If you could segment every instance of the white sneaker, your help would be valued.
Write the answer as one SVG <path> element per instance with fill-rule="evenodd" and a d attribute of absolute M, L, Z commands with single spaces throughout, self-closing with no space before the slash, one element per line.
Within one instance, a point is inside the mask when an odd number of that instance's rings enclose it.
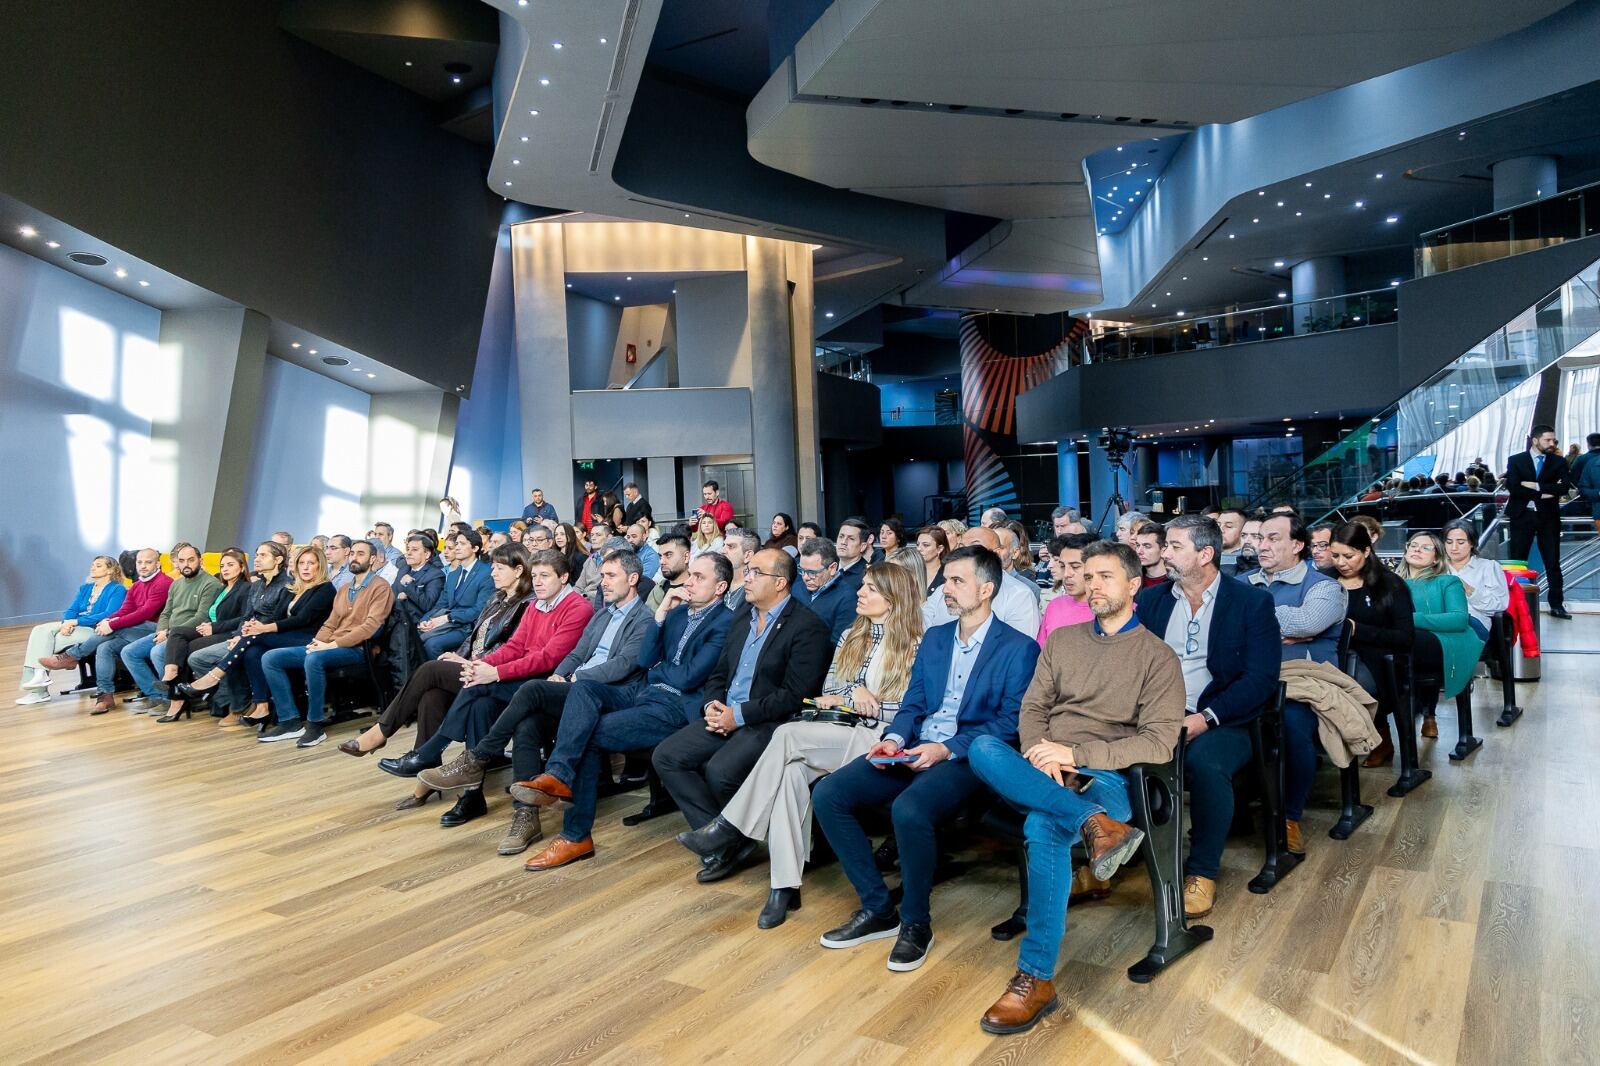
<path fill-rule="evenodd" d="M 51 680 L 49 671 L 39 668 L 34 668 L 32 676 L 23 681 L 21 687 L 25 689 L 48 689 Z"/>
<path fill-rule="evenodd" d="M 46 691 L 36 689 L 15 700 L 16 705 L 30 705 L 50 702 L 51 698 L 50 694 Z"/>

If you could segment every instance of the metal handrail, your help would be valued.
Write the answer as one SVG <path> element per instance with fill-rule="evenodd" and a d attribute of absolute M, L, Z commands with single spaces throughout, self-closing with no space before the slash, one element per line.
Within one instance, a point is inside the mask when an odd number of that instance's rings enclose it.
<path fill-rule="evenodd" d="M 1094 339 L 1110 336 L 1117 338 L 1136 336 L 1144 332 L 1168 328 L 1194 325 L 1198 323 L 1271 311 L 1279 309 L 1340 300 L 1352 300 L 1365 296 L 1392 293 L 1394 286 L 1386 286 L 1380 288 L 1251 306 L 1242 306 L 1229 309 L 1208 310 L 1206 314 L 1192 315 L 1186 313 L 1181 317 L 1126 327 L 1110 327 L 1107 331 L 1093 335 Z"/>
<path fill-rule="evenodd" d="M 1530 206 L 1577 194 L 1581 194 L 1592 189 L 1600 188 L 1600 180 L 1583 185 L 1557 190 L 1549 195 L 1536 198 L 1486 212 L 1420 233 L 1417 238 L 1418 248 L 1422 247 L 1429 238 L 1457 228 L 1492 219 L 1500 215 Z"/>

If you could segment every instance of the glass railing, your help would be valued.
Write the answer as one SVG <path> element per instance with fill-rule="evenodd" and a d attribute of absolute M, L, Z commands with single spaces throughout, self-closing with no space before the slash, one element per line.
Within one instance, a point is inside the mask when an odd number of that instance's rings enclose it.
<path fill-rule="evenodd" d="M 1086 341 L 1088 361 L 1127 359 L 1214 348 L 1395 322 L 1397 317 L 1397 295 L 1394 287 L 1246 309 L 1194 315 L 1154 324 L 1125 327 L 1110 327 Z"/>
<path fill-rule="evenodd" d="M 1417 252 L 1417 273 L 1425 276 L 1500 259 L 1600 233 L 1600 183 L 1594 183 L 1422 233 Z"/>
<path fill-rule="evenodd" d="M 1376 492 L 1380 482 L 1394 475 L 1409 460 L 1425 453 L 1435 442 L 1484 411 L 1586 339 L 1600 332 L 1600 263 L 1596 261 L 1372 419 L 1353 430 L 1295 473 L 1274 483 L 1251 501 L 1249 507 L 1268 509 L 1277 504 L 1292 503 L 1307 517 L 1321 516 Z"/>

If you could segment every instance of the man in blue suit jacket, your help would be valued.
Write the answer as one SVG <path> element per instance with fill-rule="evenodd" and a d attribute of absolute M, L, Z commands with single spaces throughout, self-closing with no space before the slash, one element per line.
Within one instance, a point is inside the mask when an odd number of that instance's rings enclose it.
<path fill-rule="evenodd" d="M 832 643 L 836 645 L 857 616 L 856 596 L 861 582 L 850 582 L 839 573 L 839 560 L 835 546 L 825 539 L 810 539 L 801 544 L 798 557 L 800 581 L 791 592 L 797 600 L 807 606 L 828 628 Z"/>
<path fill-rule="evenodd" d="M 1272 598 L 1264 590 L 1219 572 L 1222 534 L 1215 520 L 1196 515 L 1175 517 L 1167 526 L 1162 558 L 1173 582 L 1145 589 L 1136 599 L 1137 614 L 1146 628 L 1163 637 L 1178 656 L 1184 673 L 1186 705 L 1186 776 L 1191 789 L 1191 845 L 1185 864 L 1185 907 L 1188 918 L 1204 917 L 1213 907 L 1222 851 L 1234 812 L 1233 777 L 1252 757 L 1248 724 L 1276 694 L 1281 658 L 1281 636 Z"/>
<path fill-rule="evenodd" d="M 995 618 L 990 607 L 1004 577 L 999 557 L 986 547 L 974 546 L 953 551 L 945 560 L 943 594 L 958 623 L 931 628 L 924 636 L 900 710 L 870 752 L 823 779 L 814 792 L 814 813 L 859 897 L 861 908 L 849 921 L 823 935 L 822 946 L 836 949 L 897 935 L 887 966 L 903 972 L 920 967 L 932 943 L 930 897 L 936 854 L 935 828 L 983 787 L 966 759 L 969 746 L 980 736 L 993 736 L 1013 746 L 1017 741 L 1019 708 L 1033 675 L 1039 648 L 1032 635 L 1018 633 Z M 872 845 L 859 822 L 858 811 L 890 805 L 902 872 L 903 898 L 899 915 L 872 857 Z M 885 765 L 872 759 L 906 756 L 907 762 Z"/>
<path fill-rule="evenodd" d="M 456 648 L 468 635 L 494 590 L 490 564 L 480 559 L 482 540 L 473 529 L 461 529 L 446 537 L 446 550 L 455 566 L 445 575 L 445 585 L 434 606 L 418 627 L 427 658 L 431 659 Z"/>
<path fill-rule="evenodd" d="M 701 690 L 721 659 L 725 639 L 735 616 L 721 603 L 731 578 L 731 563 L 720 553 L 706 553 L 691 561 L 683 583 L 666 594 L 640 647 L 638 665 L 648 671 L 642 681 L 617 685 L 578 680 L 567 695 L 545 771 L 529 781 L 516 783 L 511 789 L 514 799 L 544 807 L 570 799 L 561 833 L 526 863 L 527 870 L 547 870 L 593 856 L 592 833 L 603 754 L 648 750 L 691 723 L 703 723 Z"/>

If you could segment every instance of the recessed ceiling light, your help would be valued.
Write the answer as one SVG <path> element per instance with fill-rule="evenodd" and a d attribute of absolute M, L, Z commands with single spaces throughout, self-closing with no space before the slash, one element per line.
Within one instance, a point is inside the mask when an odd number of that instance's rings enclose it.
<path fill-rule="evenodd" d="M 554 41 L 552 44 L 553 49 L 557 50 L 561 50 L 563 46 L 562 42 L 558 41 Z"/>
<path fill-rule="evenodd" d="M 608 43 L 608 39 L 605 37 L 599 37 L 599 43 L 604 45 Z"/>
<path fill-rule="evenodd" d="M 674 287 L 671 291 L 672 294 L 677 294 L 678 290 Z"/>
<path fill-rule="evenodd" d="M 148 280 L 141 279 L 138 283 L 140 287 L 149 287 L 150 284 Z"/>
<path fill-rule="evenodd" d="M 413 61 L 408 60 L 403 64 L 407 67 L 411 67 L 414 66 Z"/>
<path fill-rule="evenodd" d="M 128 277 L 128 273 L 125 268 L 117 267 L 114 272 L 119 279 Z"/>
<path fill-rule="evenodd" d="M 538 79 L 541 86 L 549 86 L 550 82 L 548 78 L 542 77 Z"/>
<path fill-rule="evenodd" d="M 1389 283 L 1391 287 L 1398 287 L 1401 283 L 1399 279 L 1392 279 Z"/>
<path fill-rule="evenodd" d="M 520 139 L 522 143 L 526 143 L 530 140 L 528 135 L 522 135 Z"/>
<path fill-rule="evenodd" d="M 1170 297 L 1173 294 L 1169 291 L 1168 290 L 1165 294 L 1165 295 Z"/>
<path fill-rule="evenodd" d="M 1117 152 L 1120 152 L 1124 151 L 1123 146 L 1117 146 L 1116 149 Z"/>
<path fill-rule="evenodd" d="M 614 295 L 614 301 L 620 301 L 620 295 Z"/>
<path fill-rule="evenodd" d="M 1289 293 L 1281 291 L 1276 294 L 1279 299 L 1286 299 Z"/>
<path fill-rule="evenodd" d="M 520 165 L 520 159 L 513 159 L 512 163 L 514 164 L 512 165 Z"/>
<path fill-rule="evenodd" d="M 60 247 L 60 243 L 54 240 L 46 241 L 46 246 L 52 249 L 56 249 Z"/>
<path fill-rule="evenodd" d="M 1150 306 L 1154 308 L 1158 307 L 1156 303 L 1152 303 Z"/>
<path fill-rule="evenodd" d="M 626 276 L 625 280 L 632 282 L 633 278 L 632 276 Z"/>
<path fill-rule="evenodd" d="M 1285 261 L 1281 260 L 1274 260 L 1273 266 L 1277 268 L 1281 268 L 1285 266 Z"/>
<path fill-rule="evenodd" d="M 1276 205 L 1279 209 L 1285 206 L 1284 201 L 1276 201 Z"/>
<path fill-rule="evenodd" d="M 19 235 L 25 239 L 31 239 L 38 234 L 34 227 L 28 225 L 24 225 L 18 228 Z"/>
<path fill-rule="evenodd" d="M 1181 317 L 1185 315 L 1185 311 L 1181 310 L 1176 311 L 1177 316 Z"/>
<path fill-rule="evenodd" d="M 824 317 L 830 319 L 834 317 L 834 312 L 830 311 L 826 311 Z"/>
<path fill-rule="evenodd" d="M 572 283 L 568 282 L 567 284 L 566 282 L 566 288 L 570 289 L 571 287 L 572 289 Z"/>
<path fill-rule="evenodd" d="M 523 7 L 529 6 L 528 5 L 529 0 L 518 0 L 518 6 Z"/>
<path fill-rule="evenodd" d="M 318 354 L 316 349 L 310 349 L 308 354 L 314 355 Z"/>
<path fill-rule="evenodd" d="M 1331 197 L 1331 193 L 1324 193 L 1323 196 L 1324 199 L 1330 199 Z"/>
<path fill-rule="evenodd" d="M 1255 224 L 1259 224 L 1259 219 L 1258 217 L 1256 218 L 1252 218 L 1252 223 Z"/>
<path fill-rule="evenodd" d="M 1201 261 L 1209 261 L 1209 257 L 1207 256 L 1203 256 Z"/>
<path fill-rule="evenodd" d="M 376 375 L 375 373 L 368 372 L 365 376 L 370 379 L 375 379 Z"/>
<path fill-rule="evenodd" d="M 529 116 L 538 116 L 540 113 L 538 109 L 529 109 Z"/>
<path fill-rule="evenodd" d="M 1228 239 L 1235 239 L 1236 235 L 1231 233 L 1229 234 L 1228 235 Z"/>
<path fill-rule="evenodd" d="M 460 84 L 462 79 L 459 75 L 453 75 L 451 79 L 453 84 Z"/>
<path fill-rule="evenodd" d="M 298 349 L 302 346 L 300 342 L 291 342 L 291 348 Z"/>
<path fill-rule="evenodd" d="M 1187 281 L 1189 277 L 1185 276 L 1182 276 L 1181 279 L 1183 281 Z"/>
<path fill-rule="evenodd" d="M 1258 190 L 1257 196 L 1264 196 L 1265 194 L 1264 190 Z"/>
<path fill-rule="evenodd" d="M 1298 211 L 1295 212 L 1295 217 L 1302 217 L 1303 213 L 1304 212 Z"/>
<path fill-rule="evenodd" d="M 1375 174 L 1375 178 L 1381 180 L 1384 176 L 1384 172 L 1379 172 Z"/>
<path fill-rule="evenodd" d="M 1391 224 L 1397 223 L 1399 220 L 1399 215 L 1391 215 L 1386 218 L 1386 223 Z"/>
<path fill-rule="evenodd" d="M 686 212 L 685 211 L 684 216 L 685 218 L 689 218 L 691 217 L 690 213 Z"/>
<path fill-rule="evenodd" d="M 511 181 L 508 180 L 504 182 L 504 185 L 508 187 L 512 185 Z"/>
<path fill-rule="evenodd" d="M 1358 200 L 1353 204 L 1357 208 L 1364 208 L 1365 204 L 1364 200 Z"/>
<path fill-rule="evenodd" d="M 1310 189 L 1314 184 L 1310 181 L 1306 181 L 1303 186 Z"/>

